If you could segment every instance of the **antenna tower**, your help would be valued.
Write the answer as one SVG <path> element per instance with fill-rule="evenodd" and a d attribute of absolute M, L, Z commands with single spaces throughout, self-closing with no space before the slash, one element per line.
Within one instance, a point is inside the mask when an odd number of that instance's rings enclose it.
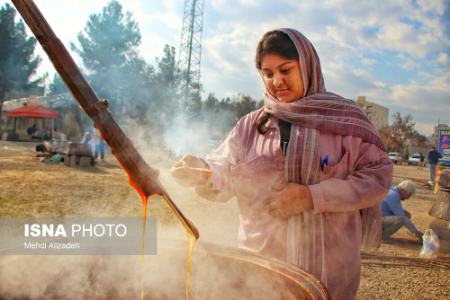
<path fill-rule="evenodd" d="M 200 94 L 200 73 L 201 51 L 203 24 L 203 16 L 204 0 L 185 0 L 183 19 L 182 32 L 179 54 L 178 66 L 182 73 L 185 97 L 185 99 L 190 99 L 189 94 Z"/>

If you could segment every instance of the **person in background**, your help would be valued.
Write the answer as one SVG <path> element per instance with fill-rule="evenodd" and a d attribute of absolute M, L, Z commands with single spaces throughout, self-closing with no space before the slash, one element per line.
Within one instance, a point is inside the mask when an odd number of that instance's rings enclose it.
<path fill-rule="evenodd" d="M 311 42 L 298 31 L 291 29 L 280 29 L 266 33 L 258 44 L 256 52 L 256 67 L 266 88 L 264 98 L 264 107 L 250 113 L 241 118 L 221 145 L 204 160 L 194 156 L 187 156 L 175 164 L 172 174 L 180 184 L 193 187 L 200 196 L 211 201 L 226 201 L 235 196 L 239 206 L 240 221 L 238 237 L 238 246 L 243 249 L 293 264 L 312 274 L 322 281 L 334 300 L 355 300 L 360 280 L 361 262 L 360 250 L 376 250 L 381 239 L 381 214 L 379 206 L 391 186 L 393 165 L 382 142 L 375 129 L 359 106 L 353 101 L 326 91 L 319 58 Z"/>
<path fill-rule="evenodd" d="M 85 132 L 78 146 L 78 150 L 76 151 L 79 153 L 84 153 L 84 155 L 88 155 L 89 156 L 94 157 L 95 151 L 95 145 L 94 138 L 91 132 L 87 131 L 88 132 Z"/>
<path fill-rule="evenodd" d="M 431 185 L 434 186 L 435 180 L 435 173 L 436 167 L 438 163 L 440 158 L 442 158 L 442 155 L 437 151 L 435 147 L 433 147 L 431 151 L 428 154 L 428 161 L 429 165 L 430 177 Z"/>
<path fill-rule="evenodd" d="M 27 129 L 27 133 L 31 138 L 37 130 L 37 126 L 38 125 L 34 124 L 28 128 Z"/>
<path fill-rule="evenodd" d="M 46 140 L 50 140 L 54 137 L 52 135 L 52 131 L 51 127 L 47 127 L 44 132 L 43 135 L 43 139 Z"/>
<path fill-rule="evenodd" d="M 420 152 L 419 162 L 418 169 L 421 170 L 422 170 L 424 166 L 424 162 L 425 158 L 422 152 Z"/>
<path fill-rule="evenodd" d="M 66 143 L 68 141 L 67 136 L 65 133 L 61 132 L 60 133 L 60 142 L 62 143 Z"/>
<path fill-rule="evenodd" d="M 105 146 L 106 146 L 105 142 L 102 138 L 99 133 L 99 131 L 94 129 L 93 137 L 92 140 L 94 147 L 94 156 L 96 160 L 100 154 L 101 161 L 102 160 L 104 160 Z"/>
<path fill-rule="evenodd" d="M 388 238 L 404 226 L 422 242 L 422 237 L 423 233 L 418 230 L 411 221 L 411 214 L 403 208 L 401 202 L 410 198 L 415 195 L 416 189 L 414 183 L 408 180 L 405 180 L 396 186 L 392 186 L 388 194 L 381 204 L 382 216 L 382 238 Z"/>
<path fill-rule="evenodd" d="M 67 139 L 67 135 L 62 132 L 62 131 L 57 128 L 54 128 L 54 138 L 55 140 L 59 140 L 59 142 L 63 144 L 67 142 L 68 141 Z"/>
<path fill-rule="evenodd" d="M 92 137 L 91 133 L 87 131 L 86 131 L 83 136 L 80 142 L 80 144 L 87 144 L 91 141 Z"/>

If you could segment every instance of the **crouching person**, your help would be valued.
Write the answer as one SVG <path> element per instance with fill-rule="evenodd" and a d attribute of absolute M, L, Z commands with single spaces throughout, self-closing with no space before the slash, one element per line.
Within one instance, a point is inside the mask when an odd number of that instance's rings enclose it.
<path fill-rule="evenodd" d="M 389 193 L 383 201 L 381 206 L 382 212 L 382 239 L 388 238 L 404 226 L 422 242 L 422 233 L 414 225 L 411 220 L 411 214 L 403 208 L 401 202 L 410 198 L 415 195 L 416 189 L 414 183 L 408 180 L 405 180 L 396 186 L 391 187 Z"/>

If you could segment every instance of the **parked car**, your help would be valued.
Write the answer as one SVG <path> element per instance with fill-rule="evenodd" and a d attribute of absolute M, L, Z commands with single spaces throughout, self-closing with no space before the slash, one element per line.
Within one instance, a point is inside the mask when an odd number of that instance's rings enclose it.
<path fill-rule="evenodd" d="M 388 155 L 390 159 L 395 163 L 393 164 L 397 164 L 401 161 L 401 157 L 399 153 L 397 152 L 389 152 Z"/>
<path fill-rule="evenodd" d="M 417 165 L 417 167 L 420 163 L 420 154 L 418 153 L 416 153 L 409 156 L 408 161 L 408 165 Z"/>

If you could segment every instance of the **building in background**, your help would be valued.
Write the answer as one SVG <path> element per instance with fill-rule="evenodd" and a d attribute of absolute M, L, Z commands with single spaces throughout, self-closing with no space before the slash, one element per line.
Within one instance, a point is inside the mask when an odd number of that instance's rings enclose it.
<path fill-rule="evenodd" d="M 438 124 L 438 125 L 434 127 L 434 131 L 433 135 L 437 140 L 437 138 L 439 135 L 440 130 L 450 130 L 450 126 L 447 124 Z"/>
<path fill-rule="evenodd" d="M 389 109 L 385 107 L 375 103 L 367 101 L 365 96 L 358 96 L 357 101 L 358 105 L 360 106 L 377 130 L 379 130 L 384 127 L 389 125 L 388 124 Z"/>

